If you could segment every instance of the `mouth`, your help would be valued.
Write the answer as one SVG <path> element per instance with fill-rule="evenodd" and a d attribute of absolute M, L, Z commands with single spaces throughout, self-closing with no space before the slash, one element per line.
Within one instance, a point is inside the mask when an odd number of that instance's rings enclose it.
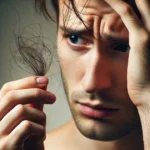
<path fill-rule="evenodd" d="M 119 111 L 119 110 L 118 108 L 114 108 L 108 107 L 101 105 L 94 105 L 87 103 L 78 103 L 79 105 L 80 112 L 85 115 L 92 118 L 97 118 L 99 119 L 104 118 L 111 117 Z"/>

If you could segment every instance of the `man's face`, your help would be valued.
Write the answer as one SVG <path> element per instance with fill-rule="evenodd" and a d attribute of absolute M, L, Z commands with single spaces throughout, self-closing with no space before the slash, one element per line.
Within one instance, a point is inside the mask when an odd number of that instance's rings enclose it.
<path fill-rule="evenodd" d="M 89 138 L 100 140 L 115 140 L 124 136 L 140 126 L 140 122 L 137 110 L 130 100 L 127 89 L 127 67 L 129 51 L 128 50 L 128 32 L 120 18 L 103 0 L 75 0 L 76 6 L 84 22 L 88 28 L 88 31 L 82 21 L 77 17 L 68 1 L 69 0 L 59 0 L 60 11 L 59 16 L 58 37 L 57 44 L 58 48 L 58 52 L 62 74 L 65 89 L 74 120 L 78 128 L 82 134 Z"/>

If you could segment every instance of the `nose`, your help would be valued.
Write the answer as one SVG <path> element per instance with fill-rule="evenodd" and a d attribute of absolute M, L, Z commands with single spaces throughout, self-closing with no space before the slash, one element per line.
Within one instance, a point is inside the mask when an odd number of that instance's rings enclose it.
<path fill-rule="evenodd" d="M 109 58 L 103 54 L 104 53 L 96 49 L 92 51 L 91 54 L 89 54 L 88 58 L 87 58 L 85 66 L 86 66 L 85 73 L 82 79 L 82 85 L 84 90 L 89 93 L 97 92 L 104 89 L 110 88 L 112 84 L 112 75 L 111 77 L 112 64 Z"/>

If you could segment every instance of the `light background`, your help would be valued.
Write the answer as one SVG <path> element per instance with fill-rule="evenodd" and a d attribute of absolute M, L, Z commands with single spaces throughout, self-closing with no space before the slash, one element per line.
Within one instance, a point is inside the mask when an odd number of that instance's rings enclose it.
<path fill-rule="evenodd" d="M 31 32 L 35 32 L 39 33 L 39 32 L 41 28 L 44 38 L 45 42 L 48 46 L 54 50 L 53 48 L 55 44 L 50 44 L 56 42 L 56 24 L 51 22 L 52 21 L 46 21 L 44 17 L 35 11 L 34 6 L 34 0 L 0 0 L 0 87 L 2 87 L 4 83 L 26 77 L 31 75 L 19 68 L 18 66 L 14 64 L 14 60 L 12 60 L 12 55 L 10 50 L 16 50 L 14 32 L 16 35 L 20 31 L 22 31 L 28 27 L 30 28 L 29 33 Z M 56 61 L 58 60 L 56 52 L 54 54 L 54 61 L 50 70 L 52 71 L 47 73 L 47 75 L 50 80 L 48 87 L 48 91 L 49 90 L 55 94 L 57 98 L 56 102 L 52 105 L 45 105 L 44 107 L 44 111 L 47 115 L 47 131 L 49 131 L 60 126 L 60 125 L 65 123 L 66 121 L 70 119 L 71 115 L 64 92 L 61 80 L 59 65 L 60 64 Z M 49 9 L 51 9 L 51 7 L 49 4 Z"/>

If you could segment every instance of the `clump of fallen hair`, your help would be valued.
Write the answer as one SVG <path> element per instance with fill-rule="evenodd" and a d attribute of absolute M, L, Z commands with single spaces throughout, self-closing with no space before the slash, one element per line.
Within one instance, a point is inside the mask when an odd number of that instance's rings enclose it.
<path fill-rule="evenodd" d="M 37 34 L 32 33 L 32 30 L 29 32 L 30 36 L 25 36 L 27 32 L 26 32 L 28 28 L 27 27 L 24 31 L 15 36 L 17 49 L 17 52 L 20 54 L 21 58 L 17 59 L 16 58 L 18 57 L 14 56 L 16 61 L 19 67 L 20 67 L 27 72 L 34 75 L 45 75 L 48 71 L 50 68 L 52 61 L 52 52 L 49 47 L 45 44 L 42 36 Z M 50 20 L 55 22 L 53 18 L 50 14 L 48 10 L 47 5 L 48 5 L 47 0 L 35 0 L 35 10 L 38 12 L 42 12 L 46 19 L 50 19 Z M 76 15 L 79 19 L 85 26 L 88 31 L 88 29 L 86 25 L 80 16 L 79 12 L 75 5 L 74 0 L 68 0 L 74 11 Z M 51 3 L 56 13 L 57 20 L 57 24 L 58 22 L 59 15 L 58 0 L 50 0 Z M 64 25 L 65 27 L 65 23 L 64 21 Z M 18 62 L 17 60 L 18 60 L 20 61 Z"/>
<path fill-rule="evenodd" d="M 45 44 L 45 40 L 47 40 L 47 38 L 44 37 L 42 33 L 42 29 L 40 25 L 41 24 L 32 24 L 22 30 L 24 31 L 20 31 L 20 27 L 18 30 L 19 30 L 17 34 L 15 33 L 14 32 L 16 48 L 16 52 L 15 52 L 11 50 L 13 57 L 17 65 L 26 72 L 27 72 L 32 75 L 38 75 L 42 76 L 46 74 L 49 70 L 52 62 L 52 50 L 51 50 L 54 46 L 52 47 L 53 44 L 51 40 L 49 39 L 48 38 L 50 44 L 51 41 L 51 46 L 47 46 L 49 45 Z M 42 13 L 46 19 L 49 19 L 54 22 L 54 20 L 48 11 L 47 7 L 45 6 L 47 5 L 46 0 L 35 0 L 35 10 L 38 12 L 42 12 Z M 38 31 L 33 30 L 35 29 L 36 27 Z"/>
<path fill-rule="evenodd" d="M 53 51 L 46 45 L 44 41 L 49 40 L 47 41 L 51 41 L 51 40 L 44 37 L 42 33 L 42 29 L 40 25 L 38 24 L 34 24 L 30 25 L 21 32 L 16 35 L 15 36 L 15 40 L 16 48 L 17 46 L 16 52 L 12 51 L 12 54 L 17 65 L 22 69 L 30 74 L 34 75 L 38 75 L 42 76 L 46 74 L 50 68 L 52 61 Z M 52 48 L 52 41 L 50 47 Z M 35 28 L 37 28 L 37 31 L 35 31 Z"/>

